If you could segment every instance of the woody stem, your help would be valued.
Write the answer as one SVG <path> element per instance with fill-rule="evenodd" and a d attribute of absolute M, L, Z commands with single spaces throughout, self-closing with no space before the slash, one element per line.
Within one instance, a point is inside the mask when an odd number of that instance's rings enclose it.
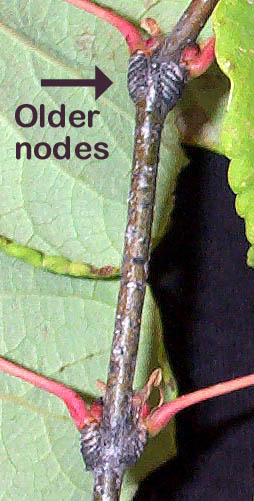
<path fill-rule="evenodd" d="M 143 304 L 148 270 L 152 221 L 155 195 L 157 169 L 162 123 L 156 123 L 153 116 L 146 113 L 145 108 L 146 102 L 141 102 L 137 108 L 136 115 L 135 147 L 134 151 L 132 175 L 128 209 L 128 219 L 126 231 L 119 293 L 107 386 L 104 402 L 103 418 L 101 428 L 104 433 L 106 443 L 103 465 L 103 474 L 98 475 L 95 483 L 94 500 L 118 500 L 120 490 L 123 471 L 117 471 L 114 467 L 115 458 L 108 452 L 119 448 L 119 442 L 126 434 L 124 428 L 130 424 L 133 418 L 132 413 L 132 386 L 135 369 Z M 123 438 L 123 450 L 125 446 Z"/>
<path fill-rule="evenodd" d="M 131 184 L 128 207 L 128 217 L 125 238 L 119 295 L 116 313 L 115 324 L 106 391 L 104 399 L 103 416 L 100 429 L 103 446 L 100 451 L 101 459 L 94 472 L 95 476 L 94 501 L 115 501 L 119 500 L 122 478 L 125 470 L 130 464 L 124 458 L 127 446 L 131 442 L 128 432 L 133 422 L 133 412 L 132 401 L 133 393 L 132 386 L 135 370 L 142 314 L 149 260 L 151 234 L 152 226 L 161 133 L 165 117 L 157 111 L 164 108 L 163 98 L 159 97 L 157 103 L 151 75 L 148 70 L 147 94 L 143 98 L 136 101 L 136 122 L 135 141 Z M 212 10 L 217 2 L 194 0 L 185 14 L 185 19 L 188 26 L 184 29 L 183 16 L 170 36 L 164 42 L 153 60 L 153 64 L 156 65 L 156 57 L 167 56 L 167 61 L 174 60 L 179 61 L 179 56 L 181 52 L 190 41 L 189 36 L 196 37 Z M 197 11 L 202 5 L 204 21 Z M 205 8 L 205 3 L 210 4 L 210 9 Z M 121 458 L 117 457 L 121 450 Z M 199 31 L 196 24 L 199 23 Z"/>
<path fill-rule="evenodd" d="M 196 41 L 197 38 L 205 24 L 211 15 L 219 0 L 192 0 L 190 4 L 184 12 L 177 23 L 164 42 L 164 53 L 170 54 L 187 44 Z"/>

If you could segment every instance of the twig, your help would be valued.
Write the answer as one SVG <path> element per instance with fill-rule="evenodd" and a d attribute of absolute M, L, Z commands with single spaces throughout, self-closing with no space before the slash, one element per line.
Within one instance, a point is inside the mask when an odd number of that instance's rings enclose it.
<path fill-rule="evenodd" d="M 210 40 L 200 57 L 197 57 L 192 43 L 218 1 L 193 0 L 191 4 L 167 39 L 158 46 L 151 44 L 145 45 L 144 53 L 140 50 L 131 57 L 129 75 L 129 88 L 131 97 L 136 103 L 137 112 L 136 117 L 135 146 L 132 178 L 128 210 L 128 219 L 122 268 L 122 273 L 108 380 L 103 406 L 102 418 L 102 401 L 95 401 L 88 410 L 79 394 L 60 383 L 55 382 L 6 360 L 0 358 L 0 370 L 23 379 L 55 395 L 64 401 L 78 429 L 82 429 L 82 450 L 88 469 L 95 473 L 94 501 L 117 501 L 119 497 L 123 473 L 127 467 L 135 463 L 144 448 L 148 433 L 152 435 L 157 434 L 170 420 L 179 411 L 204 400 L 228 393 L 254 384 L 254 374 L 207 388 L 182 396 L 150 413 L 149 406 L 145 407 L 146 401 L 153 385 L 159 387 L 161 377 L 159 369 L 153 373 L 144 389 L 134 395 L 132 389 L 136 360 L 142 311 L 148 268 L 151 232 L 161 131 L 167 113 L 175 104 L 180 96 L 184 84 L 189 76 L 201 74 L 212 59 L 214 40 Z M 15 244 L 6 239 L 0 238 L 3 244 L 9 246 L 9 253 L 15 252 L 26 253 L 27 248 Z M 40 260 L 44 256 L 33 249 L 28 249 L 31 253 L 31 260 Z M 74 4 L 92 5 L 84 0 L 72 0 Z M 97 5 L 93 12 L 97 14 L 100 9 Z M 149 57 L 147 48 L 154 48 Z"/>
<path fill-rule="evenodd" d="M 163 49 L 168 55 L 180 48 L 187 45 L 191 42 L 195 42 L 205 24 L 211 15 L 219 0 L 192 0 L 190 4 L 181 17 L 171 32 L 167 37 L 164 43 L 164 47 Z"/>
<path fill-rule="evenodd" d="M 143 304 L 147 277 L 151 230 L 161 129 L 161 123 L 155 123 L 153 115 L 147 114 L 144 102 L 137 107 L 134 160 L 128 211 L 128 222 L 126 232 L 122 272 L 110 364 L 106 393 L 104 399 L 103 419 L 101 429 L 104 439 L 107 443 L 103 452 L 102 469 L 95 486 L 94 499 L 118 499 L 117 493 L 120 488 L 122 471 L 128 465 L 134 464 L 142 451 L 146 441 L 146 434 L 145 429 L 140 428 L 141 440 L 141 451 L 135 445 L 138 438 L 137 423 L 132 404 L 132 386 L 135 369 Z M 117 459 L 117 469 L 115 454 L 117 450 L 119 455 Z M 134 449 L 132 458 L 130 449 Z"/>
<path fill-rule="evenodd" d="M 132 386 L 136 363 L 142 312 L 148 269 L 151 233 L 161 132 L 167 112 L 174 106 L 179 98 L 188 75 L 186 68 L 180 61 L 183 51 L 197 36 L 218 1 L 193 0 L 191 4 L 171 34 L 165 41 L 150 57 L 139 51 L 131 57 L 129 71 L 129 92 L 136 105 L 136 124 L 133 166 L 128 208 L 128 219 L 126 231 L 121 278 L 107 385 L 104 401 L 102 422 L 98 431 L 97 462 L 93 469 L 95 477 L 94 501 L 118 501 L 123 474 L 126 468 L 136 462 L 146 444 L 146 433 L 139 419 L 139 409 L 134 409 Z M 84 439 L 84 444 L 92 439 L 89 434 Z M 202 15 L 199 13 L 202 6 Z"/>

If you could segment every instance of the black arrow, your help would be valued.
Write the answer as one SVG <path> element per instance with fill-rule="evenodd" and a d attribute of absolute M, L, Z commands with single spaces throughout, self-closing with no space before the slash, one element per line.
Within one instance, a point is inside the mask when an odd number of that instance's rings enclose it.
<path fill-rule="evenodd" d="M 41 87 L 95 87 L 95 101 L 114 83 L 95 65 L 95 79 L 41 79 Z"/>

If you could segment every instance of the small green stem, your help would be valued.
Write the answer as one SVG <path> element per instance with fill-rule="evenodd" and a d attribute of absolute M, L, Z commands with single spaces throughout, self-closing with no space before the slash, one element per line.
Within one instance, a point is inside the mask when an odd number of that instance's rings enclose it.
<path fill-rule="evenodd" d="M 9 256 L 19 259 L 33 266 L 56 274 L 65 275 L 78 278 L 105 279 L 109 279 L 118 278 L 120 275 L 120 271 L 119 267 L 107 266 L 101 267 L 97 267 L 87 263 L 72 261 L 62 256 L 47 255 L 40 251 L 17 243 L 1 235 L 0 236 L 0 250 Z"/>

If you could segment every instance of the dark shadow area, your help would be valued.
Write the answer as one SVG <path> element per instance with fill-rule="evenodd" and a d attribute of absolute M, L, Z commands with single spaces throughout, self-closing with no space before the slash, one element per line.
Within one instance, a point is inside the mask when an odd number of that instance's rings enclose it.
<path fill-rule="evenodd" d="M 151 268 L 151 283 L 161 311 L 169 357 L 179 386 L 179 392 L 182 394 L 226 380 L 254 372 L 254 271 L 246 266 L 246 255 L 248 244 L 245 238 L 243 221 L 236 215 L 234 208 L 234 197 L 227 183 L 228 160 L 223 157 L 197 149 L 192 149 L 187 151 L 191 157 L 190 163 L 179 177 L 176 192 L 176 200 L 171 229 L 153 256 Z M 254 494 L 254 389 L 245 389 L 195 406 L 179 414 L 177 421 L 178 456 L 167 463 L 143 482 L 135 501 L 193 500 L 206 501 L 252 501 Z"/>

